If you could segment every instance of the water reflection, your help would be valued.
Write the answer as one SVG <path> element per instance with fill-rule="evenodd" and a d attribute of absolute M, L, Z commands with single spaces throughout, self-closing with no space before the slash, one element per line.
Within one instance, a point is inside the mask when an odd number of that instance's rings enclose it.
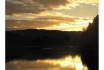
<path fill-rule="evenodd" d="M 19 60 L 15 60 L 10 62 L 6 64 L 6 70 L 12 70 L 10 69 L 17 70 L 25 69 L 28 70 L 88 70 L 87 66 L 83 65 L 81 60 L 80 56 L 76 55 L 76 56 L 67 55 L 69 56 L 62 57 L 64 58 L 54 59 L 47 59 L 41 60 L 31 61 Z"/>

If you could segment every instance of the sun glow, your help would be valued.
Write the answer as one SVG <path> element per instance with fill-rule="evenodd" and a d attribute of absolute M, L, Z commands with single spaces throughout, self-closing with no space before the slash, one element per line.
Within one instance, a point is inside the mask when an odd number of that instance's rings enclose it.
<path fill-rule="evenodd" d="M 76 19 L 75 22 L 60 22 L 60 24 L 48 26 L 47 28 L 47 26 L 42 28 L 36 28 L 38 29 L 42 29 L 51 30 L 55 30 L 68 31 L 83 31 L 83 28 L 87 28 L 89 24 L 90 23 L 94 22 L 88 17 L 84 18 L 80 17 L 80 19 Z"/>

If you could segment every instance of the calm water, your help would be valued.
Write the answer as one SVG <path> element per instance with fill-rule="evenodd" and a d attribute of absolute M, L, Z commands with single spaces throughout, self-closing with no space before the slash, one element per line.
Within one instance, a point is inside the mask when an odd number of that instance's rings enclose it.
<path fill-rule="evenodd" d="M 88 66 L 83 65 L 81 60 L 80 56 L 77 55 L 73 57 L 70 55 L 64 57 L 63 58 L 55 59 L 49 59 L 39 60 L 33 61 L 19 60 L 15 60 L 11 61 L 6 64 L 6 70 L 88 70 L 87 67 Z"/>
<path fill-rule="evenodd" d="M 68 54 L 70 55 L 66 55 L 63 57 L 59 58 L 55 59 L 57 58 L 49 59 L 40 59 L 28 61 L 26 60 L 13 60 L 7 63 L 6 64 L 6 70 L 88 70 L 87 66 L 82 64 L 81 57 L 78 55 L 76 55 L 72 56 L 71 53 L 75 53 L 76 52 L 77 54 L 76 50 L 76 48 L 78 52 L 78 48 L 70 46 L 71 47 L 66 47 L 70 49 L 68 50 L 69 49 L 64 49 L 64 51 L 63 50 L 59 52 L 61 52 L 69 51 Z M 40 50 L 43 51 L 41 52 L 48 50 L 49 50 L 47 53 L 52 50 L 52 52 L 54 48 L 44 48 Z M 63 54 L 58 54 L 61 55 Z M 57 49 L 56 47 L 55 49 Z M 55 53 L 54 55 L 56 55 Z"/>

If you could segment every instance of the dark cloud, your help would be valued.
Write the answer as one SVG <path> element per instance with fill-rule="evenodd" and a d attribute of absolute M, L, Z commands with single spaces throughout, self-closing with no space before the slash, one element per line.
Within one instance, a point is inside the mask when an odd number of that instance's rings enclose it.
<path fill-rule="evenodd" d="M 45 7 L 54 7 L 65 6 L 69 3 L 68 0 L 60 0 L 62 1 L 58 0 L 33 0 L 33 1 L 38 3 Z"/>
<path fill-rule="evenodd" d="M 91 0 L 87 1 L 88 0 L 82 1 L 68 0 L 6 0 L 6 15 L 21 14 L 26 13 L 30 13 L 37 14 L 43 12 L 47 10 L 60 9 L 60 8 L 63 9 L 67 9 L 65 8 L 66 6 L 68 10 L 69 9 L 71 8 L 69 7 L 74 7 L 78 6 L 78 3 L 83 3 L 94 4 L 99 3 L 95 0 L 93 0 L 89 1 Z"/>
<path fill-rule="evenodd" d="M 20 14 L 25 13 L 39 13 L 46 10 L 42 9 L 39 9 L 39 6 L 34 3 L 26 3 L 29 1 L 25 2 L 24 3 L 25 0 L 24 1 L 22 0 L 19 1 L 19 0 L 18 1 L 14 0 L 14 2 L 8 1 L 6 1 L 6 15 Z M 21 3 L 18 3 L 19 2 Z"/>
<path fill-rule="evenodd" d="M 58 0 L 12 0 L 14 1 L 10 0 L 6 0 L 6 15 L 20 14 L 27 13 L 31 13 L 36 14 L 47 10 L 51 10 L 55 8 L 59 8 L 58 7 L 67 5 L 69 2 L 66 0 L 60 0 L 62 1 Z"/>

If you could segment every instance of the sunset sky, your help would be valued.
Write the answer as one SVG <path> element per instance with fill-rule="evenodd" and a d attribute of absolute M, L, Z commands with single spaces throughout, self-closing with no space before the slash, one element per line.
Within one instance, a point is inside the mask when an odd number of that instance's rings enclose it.
<path fill-rule="evenodd" d="M 98 16 L 98 0 L 6 0 L 6 30 L 15 30 L 32 29 L 42 29 L 53 30 L 70 31 L 82 31 L 85 26 L 85 28 L 87 27 L 89 22 L 92 22 L 92 20 L 97 14 Z"/>

